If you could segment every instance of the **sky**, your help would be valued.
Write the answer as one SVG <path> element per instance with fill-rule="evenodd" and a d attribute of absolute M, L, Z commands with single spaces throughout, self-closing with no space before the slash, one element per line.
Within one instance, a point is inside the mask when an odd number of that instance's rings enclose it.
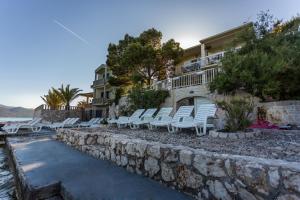
<path fill-rule="evenodd" d="M 62 84 L 71 84 L 71 87 L 77 87 L 86 92 L 93 91 L 90 87 L 94 78 L 94 70 L 101 64 L 106 62 L 107 48 L 108 44 L 118 42 L 126 33 L 136 36 L 145 30 L 154 27 L 162 32 L 164 41 L 173 38 L 181 43 L 182 48 L 198 45 L 199 40 L 249 21 L 255 21 L 257 14 L 261 11 L 269 10 L 276 18 L 286 20 L 300 12 L 300 0 L 209 0 L 86 0 L 0 0 L 0 104 L 12 106 L 19 106 L 34 108 L 43 103 L 40 96 L 45 95 L 50 87 L 58 87 Z"/>

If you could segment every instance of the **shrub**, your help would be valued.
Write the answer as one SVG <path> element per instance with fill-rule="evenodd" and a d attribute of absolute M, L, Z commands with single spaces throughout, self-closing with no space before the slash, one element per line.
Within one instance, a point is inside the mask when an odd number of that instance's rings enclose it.
<path fill-rule="evenodd" d="M 141 108 L 146 108 L 144 109 L 153 108 L 159 108 L 162 103 L 164 103 L 165 99 L 169 96 L 169 92 L 166 90 L 150 90 L 144 89 L 138 86 L 135 86 L 130 92 L 128 98 L 129 96 L 129 101 L 131 105 L 131 110 L 135 110 Z"/>
<path fill-rule="evenodd" d="M 232 132 L 240 131 L 244 131 L 251 123 L 250 115 L 253 111 L 254 107 L 253 99 L 247 98 L 233 97 L 231 100 L 227 101 L 218 101 L 217 103 L 218 107 L 219 107 L 225 111 L 226 120 L 225 131 Z"/>

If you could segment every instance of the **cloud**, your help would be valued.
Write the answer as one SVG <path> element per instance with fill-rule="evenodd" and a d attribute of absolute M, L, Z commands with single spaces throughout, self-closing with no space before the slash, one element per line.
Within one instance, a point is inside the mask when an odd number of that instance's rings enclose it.
<path fill-rule="evenodd" d="M 68 32 L 81 41 L 86 44 L 89 45 L 89 42 L 79 35 L 64 25 L 58 21 L 57 20 L 53 20 L 53 22 L 62 28 L 66 31 Z"/>

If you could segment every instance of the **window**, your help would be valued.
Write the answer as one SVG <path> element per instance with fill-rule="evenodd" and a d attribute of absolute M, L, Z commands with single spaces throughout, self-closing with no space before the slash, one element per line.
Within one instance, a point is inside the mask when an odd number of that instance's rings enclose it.
<path fill-rule="evenodd" d="M 104 92 L 101 92 L 101 98 L 104 98 Z"/>
<path fill-rule="evenodd" d="M 108 91 L 106 91 L 106 98 L 109 99 L 110 92 Z"/>
<path fill-rule="evenodd" d="M 106 74 L 107 80 L 110 76 L 110 75 L 108 72 L 107 75 Z"/>

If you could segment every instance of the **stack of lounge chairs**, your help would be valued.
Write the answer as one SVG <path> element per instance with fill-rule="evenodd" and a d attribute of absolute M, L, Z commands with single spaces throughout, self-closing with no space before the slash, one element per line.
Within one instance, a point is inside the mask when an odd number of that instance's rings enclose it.
<path fill-rule="evenodd" d="M 35 118 L 25 123 L 26 122 L 20 123 L 15 123 L 7 125 L 1 128 L 6 132 L 12 134 L 18 133 L 17 132 L 21 129 L 31 129 L 33 133 L 34 132 L 40 132 L 43 126 L 40 122 L 43 119 L 39 118 Z"/>
<path fill-rule="evenodd" d="M 182 129 L 190 128 L 195 129 L 198 136 L 205 135 L 208 128 L 213 128 L 213 124 L 208 123 L 208 118 L 215 116 L 216 108 L 215 104 L 203 104 L 198 106 L 193 118 L 192 114 L 195 106 L 181 106 L 174 115 L 173 117 L 170 116 L 172 109 L 171 107 L 161 108 L 158 113 L 154 116 L 157 110 L 153 108 L 145 110 L 146 109 L 139 109 L 134 112 L 131 116 L 121 116 L 117 119 L 108 120 L 109 125 L 116 123 L 118 128 L 120 128 L 128 126 L 132 129 L 136 129 L 143 125 L 148 127 L 151 131 L 152 130 L 158 127 L 166 127 L 170 133 L 174 133 Z"/>
<path fill-rule="evenodd" d="M 86 122 L 80 122 L 78 125 L 77 123 L 77 127 L 94 127 L 100 124 L 100 122 L 104 119 L 102 118 L 93 118 L 88 121 Z"/>
<path fill-rule="evenodd" d="M 76 127 L 76 123 L 81 119 L 78 118 L 68 118 L 66 119 L 62 122 L 58 122 L 48 125 L 49 128 L 56 130 L 62 128 L 69 128 Z"/>

